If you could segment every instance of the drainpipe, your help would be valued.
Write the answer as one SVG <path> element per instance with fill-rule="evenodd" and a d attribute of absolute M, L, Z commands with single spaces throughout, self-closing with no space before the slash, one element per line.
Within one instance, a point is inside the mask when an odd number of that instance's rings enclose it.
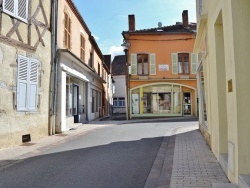
<path fill-rule="evenodd" d="M 50 95 L 50 107 L 49 128 L 49 135 L 54 135 L 55 133 L 55 125 L 56 117 L 55 119 L 56 114 L 57 90 L 57 20 L 58 12 L 57 14 L 58 6 L 58 0 L 52 0 L 52 29 L 51 36 L 52 34 L 51 47 L 51 60 L 52 64 L 51 71 L 51 79 L 50 88 L 51 86 Z"/>

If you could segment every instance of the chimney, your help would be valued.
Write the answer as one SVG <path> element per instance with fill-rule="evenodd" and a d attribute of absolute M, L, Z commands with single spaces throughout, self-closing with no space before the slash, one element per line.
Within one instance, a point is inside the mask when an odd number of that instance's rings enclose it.
<path fill-rule="evenodd" d="M 183 24 L 184 27 L 188 27 L 189 22 L 188 21 L 188 10 L 184 10 L 182 14 L 182 18 Z"/>
<path fill-rule="evenodd" d="M 129 21 L 128 19 L 129 23 L 129 31 L 135 31 L 135 16 L 133 15 L 129 15 L 128 17 Z"/>

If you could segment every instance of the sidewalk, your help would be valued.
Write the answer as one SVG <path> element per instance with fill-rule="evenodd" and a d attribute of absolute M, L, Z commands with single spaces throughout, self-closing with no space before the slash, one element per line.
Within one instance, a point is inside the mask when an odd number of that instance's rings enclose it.
<path fill-rule="evenodd" d="M 181 132 L 173 131 L 172 135 L 168 140 L 166 136 L 161 146 L 146 183 L 144 188 L 211 188 L 234 188 L 238 187 L 234 184 L 229 183 L 229 181 L 214 155 L 207 145 L 202 136 L 200 132 L 197 128 L 192 130 L 192 128 L 188 130 L 181 130 Z"/>
<path fill-rule="evenodd" d="M 205 142 L 200 132 L 196 127 L 176 129 L 171 130 L 170 134 L 166 135 L 161 145 L 152 168 L 145 185 L 145 188 L 169 188 L 167 187 L 176 188 L 192 188 L 194 187 L 199 188 L 206 187 L 223 188 L 238 187 L 233 184 L 230 184 L 226 176 L 215 157 Z M 25 159 L 39 154 L 41 152 L 73 139 L 77 136 L 83 135 L 91 131 L 102 128 L 126 123 L 168 121 L 175 121 L 175 118 L 138 120 L 129 121 L 125 120 L 121 121 L 116 121 L 107 118 L 103 121 L 93 121 L 88 124 L 81 125 L 74 129 L 61 134 L 46 137 L 40 140 L 14 147 L 5 149 L 0 149 L 0 170 Z M 178 119 L 183 121 L 185 119 Z"/>

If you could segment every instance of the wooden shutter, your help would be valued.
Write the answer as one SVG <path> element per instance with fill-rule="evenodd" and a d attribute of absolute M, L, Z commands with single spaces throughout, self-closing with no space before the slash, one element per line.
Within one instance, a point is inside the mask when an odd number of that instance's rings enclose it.
<path fill-rule="evenodd" d="M 27 58 L 23 56 L 18 56 L 18 66 L 17 83 L 17 93 L 16 97 L 17 103 L 17 111 L 27 111 L 27 102 L 28 84 L 28 64 L 28 58 Z"/>
<path fill-rule="evenodd" d="M 7 13 L 8 14 L 13 15 L 11 16 L 15 16 L 15 0 L 3 0 L 3 11 Z"/>
<path fill-rule="evenodd" d="M 173 53 L 171 54 L 172 64 L 172 74 L 178 74 L 178 54 L 177 53 Z"/>
<path fill-rule="evenodd" d="M 30 60 L 29 65 L 29 82 L 28 105 L 28 110 L 33 111 L 37 110 L 37 104 L 38 86 L 38 61 L 34 60 Z"/>
<path fill-rule="evenodd" d="M 131 75 L 137 75 L 137 54 L 131 54 Z"/>
<path fill-rule="evenodd" d="M 24 21 L 27 21 L 28 15 L 28 0 L 17 0 L 17 7 L 16 11 L 17 9 L 16 15 L 18 18 Z"/>
<path fill-rule="evenodd" d="M 156 75 L 156 67 L 155 54 L 150 54 L 150 75 Z"/>
<path fill-rule="evenodd" d="M 197 54 L 195 53 L 191 53 L 191 74 L 196 74 L 197 68 Z"/>

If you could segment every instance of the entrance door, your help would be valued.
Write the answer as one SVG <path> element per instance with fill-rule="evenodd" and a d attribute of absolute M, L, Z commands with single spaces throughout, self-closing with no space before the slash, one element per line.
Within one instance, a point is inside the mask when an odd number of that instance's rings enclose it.
<path fill-rule="evenodd" d="M 189 92 L 184 92 L 183 95 L 183 115 L 191 115 L 192 104 L 191 101 L 192 103 L 191 98 L 191 93 Z"/>
<path fill-rule="evenodd" d="M 73 84 L 73 105 L 72 103 L 73 109 L 74 123 L 79 123 L 79 86 L 74 84 Z"/>

